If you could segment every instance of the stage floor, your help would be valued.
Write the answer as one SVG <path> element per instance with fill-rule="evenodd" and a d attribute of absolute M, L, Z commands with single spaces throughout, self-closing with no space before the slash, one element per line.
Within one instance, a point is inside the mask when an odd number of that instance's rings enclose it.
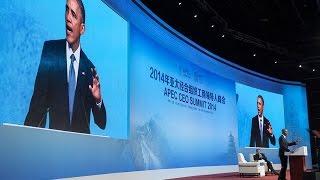
<path fill-rule="evenodd" d="M 248 179 L 253 180 L 257 179 L 258 180 L 277 180 L 278 178 L 278 176 L 277 175 L 269 174 L 268 175 L 263 177 L 251 176 L 240 177 L 239 174 L 240 173 L 225 173 L 221 174 L 217 174 L 209 175 L 197 176 L 189 177 L 177 178 L 173 180 L 216 180 L 220 179 L 227 180 L 244 180 Z M 290 175 L 289 171 L 287 171 L 286 178 L 288 180 L 290 180 Z"/>

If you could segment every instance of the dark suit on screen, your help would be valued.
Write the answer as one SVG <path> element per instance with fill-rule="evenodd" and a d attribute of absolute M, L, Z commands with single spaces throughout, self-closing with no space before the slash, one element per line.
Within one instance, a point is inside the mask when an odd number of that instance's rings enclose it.
<path fill-rule="evenodd" d="M 66 50 L 66 39 L 46 41 L 43 47 L 40 64 L 38 70 L 35 82 L 34 89 L 28 113 L 24 124 L 28 126 L 41 127 L 45 127 L 47 113 L 49 113 L 49 128 L 53 129 L 85 133 L 90 133 L 90 113 L 92 109 L 94 121 L 101 129 L 105 129 L 106 123 L 106 111 L 103 101 L 100 107 L 98 107 L 89 88 L 92 83 L 93 76 L 91 69 L 95 67 L 82 50 L 80 52 L 80 60 L 76 88 L 75 92 L 72 118 L 71 123 L 69 117 L 68 86 L 67 73 Z"/>
<path fill-rule="evenodd" d="M 280 180 L 285 180 L 286 178 L 286 172 L 288 160 L 288 156 L 285 156 L 285 152 L 290 152 L 290 149 L 288 149 L 288 146 L 296 145 L 296 142 L 288 142 L 285 136 L 283 135 L 281 135 L 279 139 L 279 146 L 280 144 L 279 151 L 279 156 L 281 163 L 281 169 L 279 177 Z"/>
<path fill-rule="evenodd" d="M 251 134 L 250 139 L 250 147 L 264 147 L 268 148 L 269 146 L 269 139 L 271 143 L 271 144 L 275 145 L 276 141 L 274 135 L 271 134 L 267 131 L 269 124 L 270 126 L 270 122 L 266 117 L 262 117 L 264 118 L 263 123 L 263 131 L 262 140 L 261 138 L 259 126 L 259 122 L 258 115 L 256 115 L 256 116 L 252 118 Z"/>

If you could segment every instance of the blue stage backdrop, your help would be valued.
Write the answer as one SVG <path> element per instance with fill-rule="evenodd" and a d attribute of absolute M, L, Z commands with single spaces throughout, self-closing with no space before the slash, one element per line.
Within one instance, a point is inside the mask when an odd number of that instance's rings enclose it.
<path fill-rule="evenodd" d="M 293 149 L 297 148 L 301 146 L 307 146 L 308 150 L 307 163 L 306 163 L 308 168 L 312 168 L 311 166 L 312 162 L 311 153 L 310 139 L 310 135 L 308 131 L 309 128 L 308 109 L 306 92 L 306 88 L 297 86 L 289 85 L 285 85 L 283 89 L 284 100 L 285 120 L 286 127 L 289 131 L 288 137 L 290 141 L 299 140 L 298 145 L 292 146 Z"/>
<path fill-rule="evenodd" d="M 272 126 L 274 136 L 276 137 L 276 145 L 269 144 L 269 148 L 275 147 L 279 147 L 277 138 L 281 135 L 281 129 L 285 127 L 284 114 L 284 110 L 283 95 L 255 88 L 245 85 L 236 82 L 237 107 L 238 113 L 237 113 L 239 137 L 239 147 L 243 148 L 244 147 L 248 147 L 250 144 L 251 126 L 252 122 L 252 118 L 257 115 L 258 111 L 257 110 L 257 96 L 260 95 L 264 98 L 264 110 L 263 114 L 270 122 Z"/>
<path fill-rule="evenodd" d="M 225 165 L 236 164 L 237 132 L 235 97 L 235 85 L 233 81 L 218 76 L 211 72 L 206 71 L 196 66 L 190 62 L 178 56 L 171 50 L 165 48 L 158 44 L 135 28 L 131 27 L 130 35 L 131 73 L 132 74 L 131 85 L 132 106 L 134 111 L 132 118 L 134 127 L 132 134 L 131 140 L 136 141 L 135 150 L 140 149 L 142 159 L 139 160 L 145 168 L 167 168 L 192 166 Z"/>
<path fill-rule="evenodd" d="M 53 1 L 47 0 L 40 1 L 32 0 L 19 0 L 15 1 L 7 0 L 1 1 L 0 14 L 0 18 L 1 22 L 0 27 L 0 61 L 1 67 L 0 74 L 2 77 L 0 84 L 0 96 L 3 104 L 0 108 L 0 123 L 7 122 L 5 123 L 23 124 L 27 113 L 34 86 L 35 78 L 40 60 L 41 53 L 44 41 L 49 40 L 65 38 L 65 8 L 66 0 L 57 0 Z M 96 1 L 84 0 L 84 4 L 86 12 L 86 18 L 85 33 L 81 38 L 81 47 L 88 57 L 96 67 L 101 82 L 102 94 L 106 108 L 108 120 L 106 130 L 101 130 L 91 120 L 90 128 L 92 134 L 108 136 L 119 138 L 127 138 L 128 134 L 128 118 L 129 114 L 128 105 L 128 62 L 127 58 L 128 44 L 128 23 L 101 1 Z"/>

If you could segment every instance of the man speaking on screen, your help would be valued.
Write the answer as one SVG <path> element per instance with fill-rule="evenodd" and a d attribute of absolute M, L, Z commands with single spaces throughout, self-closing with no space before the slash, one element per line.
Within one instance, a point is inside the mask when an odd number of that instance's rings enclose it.
<path fill-rule="evenodd" d="M 276 142 L 275 137 L 273 133 L 271 124 L 269 120 L 263 115 L 264 107 L 264 100 L 262 96 L 260 95 L 258 95 L 257 100 L 257 105 L 258 115 L 252 118 L 251 132 L 250 143 L 250 147 L 264 147 L 268 148 L 269 146 L 269 139 L 271 143 L 271 144 L 275 145 Z"/>
<path fill-rule="evenodd" d="M 102 129 L 105 129 L 107 120 L 105 107 L 102 98 L 99 78 L 93 65 L 81 48 L 80 41 L 80 36 L 84 34 L 85 30 L 85 10 L 81 0 L 67 0 L 65 10 L 66 39 L 46 41 L 43 46 L 40 63 L 36 77 L 33 94 L 31 100 L 29 110 L 24 123 L 26 126 L 45 127 L 47 114 L 49 112 L 49 128 L 54 129 L 84 133 L 90 133 L 90 114 L 92 109 L 95 123 Z"/>

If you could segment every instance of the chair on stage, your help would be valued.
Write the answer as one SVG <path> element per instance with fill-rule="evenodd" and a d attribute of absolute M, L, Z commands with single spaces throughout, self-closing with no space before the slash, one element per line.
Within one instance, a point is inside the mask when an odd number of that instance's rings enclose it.
<path fill-rule="evenodd" d="M 244 157 L 242 153 L 238 153 L 238 162 L 240 177 L 242 177 L 246 175 L 255 175 L 260 177 L 265 176 L 265 165 L 264 167 L 265 162 L 260 160 L 256 162 L 247 162 Z"/>
<path fill-rule="evenodd" d="M 268 163 L 263 160 L 259 160 L 259 162 L 264 164 L 265 171 L 265 175 L 269 174 L 273 174 L 272 173 L 269 169 L 267 164 Z M 254 160 L 254 154 L 249 154 L 249 158 L 250 162 L 258 162 Z M 271 164 L 273 164 L 272 161 Z"/>

